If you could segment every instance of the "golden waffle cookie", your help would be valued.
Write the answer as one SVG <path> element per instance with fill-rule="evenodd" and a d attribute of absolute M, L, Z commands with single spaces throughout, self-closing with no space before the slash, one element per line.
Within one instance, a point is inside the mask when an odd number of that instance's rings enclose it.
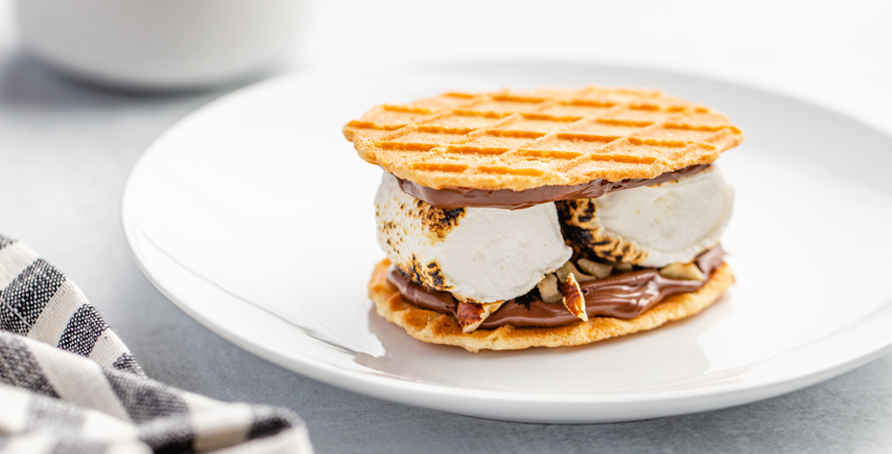
<path fill-rule="evenodd" d="M 685 318 L 698 313 L 715 302 L 735 280 L 729 265 L 724 264 L 714 270 L 706 284 L 695 292 L 669 296 L 661 303 L 634 319 L 626 320 L 609 317 L 593 317 L 584 322 L 580 321 L 556 327 L 517 327 L 505 325 L 495 329 L 479 329 L 470 333 L 464 334 L 453 316 L 417 307 L 404 300 L 396 288 L 388 282 L 386 278 L 390 262 L 385 259 L 376 265 L 369 286 L 369 294 L 376 306 L 378 314 L 405 329 L 409 335 L 424 342 L 458 346 L 474 353 L 482 349 L 503 350 L 525 349 L 531 347 L 551 347 L 581 345 L 656 328 L 668 322 Z"/>
<path fill-rule="evenodd" d="M 647 179 L 692 165 L 712 163 L 724 151 L 743 141 L 743 134 L 727 117 L 709 108 L 666 95 L 658 90 L 625 89 L 588 86 L 580 89 L 543 89 L 528 91 L 502 91 L 482 94 L 450 93 L 406 104 L 377 106 L 343 128 L 344 136 L 351 141 L 362 158 L 396 176 L 432 188 L 510 189 L 518 191 L 548 185 L 573 185 L 586 183 L 599 178 L 614 182 L 629 178 Z"/>

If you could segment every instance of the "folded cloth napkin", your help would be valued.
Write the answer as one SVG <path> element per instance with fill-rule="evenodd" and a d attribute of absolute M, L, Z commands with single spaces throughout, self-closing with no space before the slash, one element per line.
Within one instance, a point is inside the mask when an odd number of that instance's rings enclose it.
<path fill-rule="evenodd" d="M 176 389 L 147 378 L 134 357 L 72 282 L 21 242 L 0 236 L 0 453 L 177 453 L 181 452 L 252 453 L 312 453 L 304 423 L 293 413 L 286 409 L 240 403 L 225 403 Z"/>

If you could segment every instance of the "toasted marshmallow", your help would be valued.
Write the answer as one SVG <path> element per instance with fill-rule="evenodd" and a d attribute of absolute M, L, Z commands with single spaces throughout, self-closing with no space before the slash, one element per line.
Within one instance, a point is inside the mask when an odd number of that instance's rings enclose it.
<path fill-rule="evenodd" d="M 518 297 L 530 291 L 547 274 L 557 269 L 571 257 L 572 249 L 566 246 L 562 237 L 555 203 L 549 203 L 515 211 L 492 208 L 461 208 L 449 210 L 433 206 L 402 192 L 395 177 L 385 173 L 375 199 L 379 244 L 393 264 L 408 275 L 410 279 L 432 290 L 451 292 L 460 301 L 475 303 L 489 303 Z"/>
<path fill-rule="evenodd" d="M 583 199 L 558 202 L 566 235 L 573 244 L 592 253 L 596 256 L 619 263 L 627 263 L 647 267 L 663 267 L 676 262 L 687 263 L 718 242 L 731 217 L 735 193 L 720 170 L 714 165 L 699 172 L 670 182 L 609 193 L 594 199 Z"/>

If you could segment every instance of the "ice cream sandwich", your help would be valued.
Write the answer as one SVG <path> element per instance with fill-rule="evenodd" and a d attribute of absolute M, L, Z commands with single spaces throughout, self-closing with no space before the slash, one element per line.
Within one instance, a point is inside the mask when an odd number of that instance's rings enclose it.
<path fill-rule="evenodd" d="M 592 85 L 577 89 L 506 90 L 487 93 L 450 93 L 409 103 L 378 105 L 343 128 L 361 158 L 385 170 L 375 199 L 378 241 L 387 258 L 375 267 L 368 291 L 380 315 L 404 328 L 409 335 L 426 342 L 460 346 L 470 351 L 578 345 L 649 329 L 695 314 L 716 301 L 735 280 L 718 242 L 731 217 L 735 192 L 714 160 L 743 140 L 743 134 L 727 117 L 707 107 L 672 97 L 657 90 L 613 88 Z"/>

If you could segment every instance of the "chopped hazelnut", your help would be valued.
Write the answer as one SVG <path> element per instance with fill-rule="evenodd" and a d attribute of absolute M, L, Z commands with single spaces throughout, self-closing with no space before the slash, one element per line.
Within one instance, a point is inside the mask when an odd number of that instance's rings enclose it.
<path fill-rule="evenodd" d="M 615 264 L 616 269 L 617 269 L 621 271 L 631 271 L 633 268 L 632 264 L 628 263 L 621 262 Z"/>
<path fill-rule="evenodd" d="M 568 261 L 562 267 L 555 271 L 559 281 L 564 282 L 569 274 L 574 274 L 579 282 L 587 282 L 592 281 L 598 279 L 594 276 L 587 275 L 579 271 L 576 267 L 572 262 Z"/>
<path fill-rule="evenodd" d="M 670 279 L 687 280 L 705 280 L 705 275 L 695 264 L 691 263 L 684 264 L 677 262 L 664 267 L 659 270 L 659 273 L 663 276 Z"/>
<path fill-rule="evenodd" d="M 463 302 L 459 302 L 457 310 L 457 315 L 458 323 L 462 327 L 462 333 L 469 333 L 475 331 L 480 325 L 484 321 L 504 303 L 504 301 L 499 301 L 492 303 L 487 303 L 479 304 Z"/>
<path fill-rule="evenodd" d="M 599 279 L 607 278 L 611 274 L 613 267 L 612 265 L 595 262 L 587 259 L 582 258 L 577 261 L 577 265 L 585 272 Z"/>
<path fill-rule="evenodd" d="M 563 295 L 563 303 L 570 313 L 584 321 L 588 320 L 586 309 L 585 301 L 582 290 L 573 273 L 570 273 L 561 288 Z"/>
<path fill-rule="evenodd" d="M 562 295 L 558 287 L 558 278 L 553 274 L 549 274 L 537 284 L 538 291 L 542 300 L 547 303 L 559 303 L 562 299 Z"/>

